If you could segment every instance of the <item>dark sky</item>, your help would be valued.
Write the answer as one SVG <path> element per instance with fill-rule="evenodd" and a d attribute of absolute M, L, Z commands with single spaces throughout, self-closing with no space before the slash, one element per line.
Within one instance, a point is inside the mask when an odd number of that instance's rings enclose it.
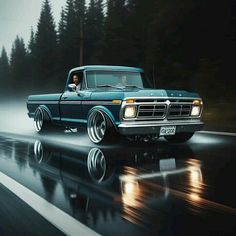
<path fill-rule="evenodd" d="M 27 45 L 30 35 L 30 30 L 32 25 L 35 32 L 37 24 L 39 17 L 41 8 L 43 0 L 0 0 L 0 51 L 3 45 L 4 45 L 9 55 L 11 49 L 12 43 L 17 35 L 21 36 L 25 41 Z M 61 7 L 66 5 L 66 0 L 50 0 L 53 12 L 53 14 L 56 24 L 60 18 Z"/>

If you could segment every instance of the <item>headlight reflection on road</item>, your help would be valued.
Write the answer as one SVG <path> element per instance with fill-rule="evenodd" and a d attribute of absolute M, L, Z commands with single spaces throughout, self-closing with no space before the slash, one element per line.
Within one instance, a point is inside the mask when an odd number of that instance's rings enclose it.
<path fill-rule="evenodd" d="M 199 161 L 195 159 L 191 159 L 187 161 L 187 162 L 189 166 L 189 200 L 194 202 L 196 203 L 200 203 L 201 201 L 201 196 L 203 192 L 204 188 L 202 174 Z"/>
<path fill-rule="evenodd" d="M 133 223 L 139 224 L 138 223 L 142 217 L 139 211 L 139 209 L 143 208 L 144 207 L 143 198 L 145 198 L 145 196 L 143 196 L 143 186 L 141 187 L 139 182 L 135 177 L 137 173 L 137 169 L 129 168 L 129 167 L 125 170 L 127 174 L 121 180 L 122 204 L 123 202 L 123 217 L 129 221 Z"/>
<path fill-rule="evenodd" d="M 132 195 L 134 191 L 135 193 L 135 189 L 138 184 L 138 182 L 134 183 L 132 182 L 128 182 L 124 184 L 124 193 L 130 195 L 131 193 Z"/>
<path fill-rule="evenodd" d="M 122 194 L 122 201 L 124 204 L 124 206 L 137 207 L 141 206 L 140 205 L 140 201 L 139 201 L 141 193 L 141 191 L 138 180 L 136 180 L 131 176 L 133 175 L 127 175 L 123 180 L 121 184 Z"/>
<path fill-rule="evenodd" d="M 224 138 L 217 136 L 209 134 L 201 133 L 201 131 L 197 132 L 196 131 L 196 135 L 194 135 L 192 139 L 188 142 L 190 143 L 199 144 L 207 145 L 216 144 L 223 144 L 227 141 L 224 140 Z"/>

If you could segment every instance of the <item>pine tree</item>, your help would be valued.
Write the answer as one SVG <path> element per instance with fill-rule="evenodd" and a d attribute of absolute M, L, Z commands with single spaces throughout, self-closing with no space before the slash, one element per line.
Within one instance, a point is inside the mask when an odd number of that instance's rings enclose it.
<path fill-rule="evenodd" d="M 79 65 L 84 65 L 84 57 L 85 33 L 85 19 L 86 11 L 85 0 L 74 0 L 75 14 L 75 22 L 77 30 L 76 32 L 75 39 L 76 41 L 75 46 L 75 50 L 79 52 L 79 61 L 78 59 Z"/>
<path fill-rule="evenodd" d="M 125 7 L 124 9 L 125 0 L 108 0 L 107 5 L 107 14 L 105 22 L 105 41 L 104 58 L 107 64 L 125 64 L 125 59 L 127 58 L 126 53 L 126 44 L 124 27 L 125 25 Z"/>
<path fill-rule="evenodd" d="M 104 47 L 103 45 L 104 33 L 104 22 L 103 5 L 103 1 L 101 0 L 91 0 L 88 8 L 86 16 L 85 31 L 86 38 L 85 53 L 85 60 L 87 64 L 97 64 L 102 63 L 102 51 Z"/>
<path fill-rule="evenodd" d="M 62 8 L 61 12 L 61 16 L 58 27 L 58 66 L 59 78 L 61 82 L 61 84 L 63 84 L 67 71 L 67 69 L 66 65 L 68 61 L 68 60 L 66 57 L 66 50 L 68 46 L 66 44 L 66 17 L 64 8 Z"/>
<path fill-rule="evenodd" d="M 24 40 L 18 36 L 17 36 L 12 46 L 10 62 L 10 70 L 12 83 L 11 84 L 11 88 L 14 92 L 19 93 L 23 91 L 21 90 L 27 89 L 26 86 L 28 81 L 27 76 L 28 71 L 27 62 L 27 54 L 24 42 Z"/>
<path fill-rule="evenodd" d="M 8 57 L 6 52 L 5 47 L 2 47 L 2 49 L 0 59 L 0 91 L 2 95 L 8 91 L 8 86 L 10 82 L 9 71 L 9 62 Z"/>
<path fill-rule="evenodd" d="M 57 37 L 54 20 L 52 14 L 50 5 L 49 0 L 45 0 L 42 7 L 40 16 L 37 27 L 37 31 L 35 37 L 35 45 L 36 67 L 37 77 L 40 82 L 38 86 L 47 88 L 51 85 L 55 87 L 56 72 L 57 56 Z"/>
<path fill-rule="evenodd" d="M 28 85 L 30 92 L 34 88 L 35 93 L 38 89 L 35 85 L 37 84 L 36 81 L 37 77 L 35 76 L 37 73 L 37 69 L 36 64 L 37 62 L 35 50 L 36 45 L 35 38 L 35 34 L 33 30 L 33 28 L 31 28 L 31 32 L 30 39 L 28 43 L 27 53 L 27 57 L 28 73 L 29 80 Z"/>
<path fill-rule="evenodd" d="M 61 64 L 63 68 L 63 71 L 67 71 L 73 67 L 78 66 L 79 62 L 79 53 L 77 49 L 76 51 L 77 37 L 77 31 L 79 30 L 76 25 L 76 15 L 75 11 L 74 2 L 73 0 L 67 0 L 65 9 L 66 10 L 62 9 L 60 22 L 59 25 L 59 48 L 60 52 Z"/>
<path fill-rule="evenodd" d="M 61 46 L 65 44 L 64 40 L 65 40 L 66 23 L 65 11 L 63 7 L 61 10 L 61 15 L 58 28 L 58 35 L 59 45 Z"/>
<path fill-rule="evenodd" d="M 189 55 L 185 63 L 183 59 L 184 52 L 183 37 L 184 37 L 183 30 L 185 24 L 189 24 L 189 20 L 193 6 L 193 1 L 189 0 L 177 0 L 173 1 L 165 0 L 160 0 L 156 1 L 153 8 L 155 12 L 152 16 L 151 22 L 150 22 L 147 33 L 145 52 L 146 57 L 145 62 L 145 69 L 155 76 L 156 82 L 160 87 L 183 88 L 188 83 L 184 82 L 189 76 L 189 71 L 185 68 L 187 63 L 194 57 Z M 180 44 L 182 40 L 182 46 Z M 186 42 L 187 45 L 190 42 Z"/>
<path fill-rule="evenodd" d="M 28 51 L 30 55 L 33 55 L 35 52 L 35 34 L 32 27 L 31 26 L 31 30 L 30 39 L 28 45 Z"/>

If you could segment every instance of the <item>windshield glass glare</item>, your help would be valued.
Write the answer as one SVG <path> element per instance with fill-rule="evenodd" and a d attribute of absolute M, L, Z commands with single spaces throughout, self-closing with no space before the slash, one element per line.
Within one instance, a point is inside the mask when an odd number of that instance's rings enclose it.
<path fill-rule="evenodd" d="M 87 71 L 86 74 L 88 88 L 93 88 L 105 86 L 110 87 L 108 86 L 122 88 L 129 87 L 133 87 L 144 88 L 145 86 L 145 82 L 141 73 L 139 72 L 133 72 L 113 71 Z"/>

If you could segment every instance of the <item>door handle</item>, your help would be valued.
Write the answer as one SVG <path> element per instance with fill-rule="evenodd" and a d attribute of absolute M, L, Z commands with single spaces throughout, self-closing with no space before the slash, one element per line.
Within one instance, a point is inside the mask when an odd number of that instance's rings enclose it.
<path fill-rule="evenodd" d="M 67 99 L 69 97 L 62 97 L 63 99 Z"/>

